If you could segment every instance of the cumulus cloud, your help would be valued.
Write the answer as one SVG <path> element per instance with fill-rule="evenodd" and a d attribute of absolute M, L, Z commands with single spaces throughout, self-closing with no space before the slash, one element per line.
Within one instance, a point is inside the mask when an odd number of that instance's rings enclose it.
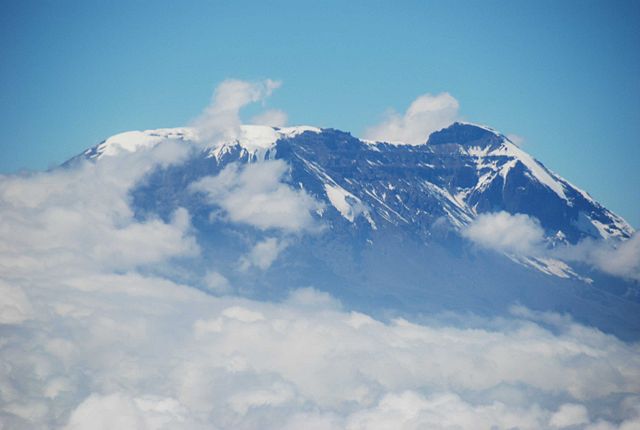
<path fill-rule="evenodd" d="M 463 236 L 484 247 L 503 252 L 530 255 L 539 251 L 544 239 L 544 231 L 537 220 L 524 214 L 510 214 L 501 210 L 501 212 L 481 214 L 461 232 Z"/>
<path fill-rule="evenodd" d="M 241 120 L 239 114 L 240 110 L 246 105 L 264 100 L 276 89 L 280 87 L 281 83 L 269 79 L 257 82 L 252 82 L 230 79 L 221 83 L 215 90 L 210 104 L 192 124 L 196 131 L 200 141 L 209 144 L 214 144 L 224 141 L 232 141 L 240 135 Z M 271 119 L 275 118 L 272 112 Z"/>
<path fill-rule="evenodd" d="M 289 245 L 285 240 L 280 240 L 277 238 L 271 237 L 263 240 L 255 244 L 247 255 L 242 257 L 240 261 L 240 268 L 244 271 L 248 270 L 252 267 L 256 267 L 262 270 L 265 270 L 269 268 L 277 258 L 282 251 Z"/>
<path fill-rule="evenodd" d="M 296 190 L 282 182 L 283 177 L 288 173 L 288 165 L 280 160 L 271 160 L 263 162 L 245 165 L 230 164 L 216 176 L 205 177 L 192 184 L 189 190 L 201 193 L 205 196 L 209 203 L 220 207 L 228 219 L 233 222 L 248 224 L 262 230 L 276 229 L 286 232 L 296 233 L 311 230 L 316 226 L 311 213 L 319 209 L 322 205 L 303 190 Z"/>
<path fill-rule="evenodd" d="M 253 117 L 250 122 L 257 125 L 265 125 L 275 127 L 282 127 L 286 126 L 288 118 L 287 114 L 284 111 L 276 109 L 272 109 L 264 112 Z"/>
<path fill-rule="evenodd" d="M 413 101 L 405 113 L 401 114 L 391 110 L 381 123 L 367 128 L 364 134 L 365 138 L 378 141 L 394 142 L 415 145 L 424 144 L 431 133 L 449 125 L 458 119 L 459 102 L 447 92 L 435 95 L 425 94 L 420 96 Z"/>

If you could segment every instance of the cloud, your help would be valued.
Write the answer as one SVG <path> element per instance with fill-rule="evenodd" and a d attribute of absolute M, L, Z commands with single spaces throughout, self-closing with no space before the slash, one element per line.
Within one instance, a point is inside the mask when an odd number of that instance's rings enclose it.
<path fill-rule="evenodd" d="M 36 174 L 0 176 L 0 232 L 0 275 L 12 277 L 27 276 L 33 272 L 50 274 L 75 270 L 122 270 L 156 262 L 174 256 L 191 256 L 198 253 L 198 247 L 190 232 L 190 217 L 185 209 L 178 209 L 168 223 L 153 217 L 137 220 L 129 206 L 129 190 L 156 167 L 182 162 L 190 151 L 184 146 L 168 140 L 147 150 L 105 158 L 95 162 L 82 162 L 73 167 Z"/>
<path fill-rule="evenodd" d="M 255 244 L 247 255 L 242 257 L 240 261 L 240 268 L 244 271 L 248 270 L 252 267 L 256 267 L 262 270 L 268 269 L 277 258 L 282 251 L 289 245 L 285 240 L 279 240 L 278 238 L 270 237 Z"/>
<path fill-rule="evenodd" d="M 296 190 L 281 182 L 288 170 L 287 164 L 280 160 L 267 161 L 240 166 L 236 164 L 229 164 L 219 175 L 202 178 L 189 187 L 192 192 L 202 193 L 210 204 L 218 206 L 224 211 L 224 215 L 229 221 L 247 224 L 262 230 L 275 229 L 285 232 L 296 233 L 312 230 L 317 227 L 311 214 L 320 208 L 321 204 L 303 190 Z"/>
<path fill-rule="evenodd" d="M 449 125 L 458 119 L 459 102 L 449 94 L 445 92 L 436 95 L 424 94 L 415 99 L 403 115 L 393 111 L 389 112 L 381 123 L 367 128 L 364 134 L 365 138 L 372 140 L 402 143 L 413 145 L 424 144 L 431 133 Z"/>
<path fill-rule="evenodd" d="M 240 134 L 241 120 L 239 114 L 240 110 L 246 105 L 264 100 L 276 89 L 280 87 L 281 83 L 269 79 L 257 82 L 249 82 L 240 80 L 230 79 L 222 82 L 215 90 L 210 104 L 192 123 L 197 133 L 199 141 L 208 144 L 216 144 L 220 142 L 234 141 Z"/>
<path fill-rule="evenodd" d="M 520 308 L 509 319 L 460 318 L 457 326 L 437 319 L 421 324 L 400 318 L 381 320 L 344 308 L 334 297 L 313 289 L 282 285 L 291 294 L 280 302 L 267 302 L 232 296 L 219 297 L 160 275 L 180 267 L 175 258 L 190 258 L 198 252 L 188 212 L 179 209 L 170 220 L 137 217 L 130 205 L 129 191 L 156 167 L 185 161 L 191 149 L 173 142 L 162 142 L 152 148 L 117 154 L 94 162 L 32 175 L 0 177 L 0 424 L 3 428 L 238 429 L 404 429 L 457 427 L 542 429 L 574 424 L 594 429 L 631 428 L 640 421 L 640 347 L 551 313 L 541 316 Z M 319 204 L 308 195 L 281 182 L 288 169 L 283 162 L 272 161 L 242 167 L 234 165 L 192 186 L 229 220 L 269 231 L 250 253 L 252 266 L 269 266 L 282 241 L 278 235 L 314 231 L 312 212 Z M 233 289 L 224 274 L 228 267 L 217 267 L 204 275 L 204 285 L 222 295 Z M 228 107 L 241 105 L 234 90 L 219 97 Z M 520 219 L 512 225 L 528 225 Z"/>
<path fill-rule="evenodd" d="M 114 429 L 125 430 L 158 430 L 170 428 L 175 429 L 193 429 L 204 428 L 186 417 L 186 409 L 174 399 L 157 398 L 150 396 L 138 398 L 131 398 L 125 395 L 116 393 L 108 395 L 92 395 L 82 402 L 73 412 L 64 430 L 83 430 L 87 429 L 102 430 L 110 430 Z"/>
<path fill-rule="evenodd" d="M 0 280 L 0 297 L 2 297 L 0 304 L 0 324 L 19 324 L 31 318 L 33 312 L 31 304 L 29 300 L 22 289 L 14 285 L 10 285 Z"/>
<path fill-rule="evenodd" d="M 257 125 L 265 125 L 275 127 L 283 127 L 287 124 L 288 116 L 284 111 L 275 109 L 271 109 L 253 117 L 250 122 Z"/>
<path fill-rule="evenodd" d="M 534 407 L 527 407 L 511 408 L 500 402 L 492 402 L 488 404 L 472 405 L 454 394 L 435 395 L 427 398 L 411 391 L 400 394 L 390 394 L 386 396 L 373 408 L 353 415 L 349 420 L 347 428 L 352 429 L 372 430 L 411 429 L 508 429 L 535 430 L 543 428 L 542 423 L 545 413 Z"/>
<path fill-rule="evenodd" d="M 640 233 L 635 232 L 628 240 L 622 241 L 596 241 L 588 239 L 582 241 L 575 245 L 570 245 L 561 247 L 553 252 L 553 256 L 570 261 L 576 261 L 585 263 L 606 273 L 638 281 L 640 281 Z"/>
<path fill-rule="evenodd" d="M 189 256 L 194 247 L 186 212 L 178 212 L 170 222 L 136 219 L 128 205 L 128 190 L 158 163 L 133 162 L 120 176 L 106 160 L 73 169 L 24 177 L 3 177 L 2 187 L 3 232 L 25 232 L 2 242 L 3 261 L 24 261 L 22 265 L 3 265 L 0 301 L 3 340 L 0 344 L 0 421 L 9 428 L 207 428 L 294 428 L 305 422 L 305 428 L 356 429 L 468 426 L 479 428 L 543 428 L 583 420 L 575 408 L 586 408 L 590 425 L 616 426 L 639 419 L 634 411 L 615 414 L 598 406 L 633 398 L 640 392 L 640 347 L 576 324 L 566 318 L 557 318 L 551 331 L 523 311 L 503 320 L 473 319 L 473 325 L 419 324 L 402 319 L 383 321 L 344 308 L 329 295 L 308 288 L 295 290 L 282 302 L 262 302 L 230 296 L 218 297 L 153 274 L 153 266 L 170 267 L 174 256 Z M 202 190 L 218 200 L 228 216 L 264 228 L 293 231 L 309 228 L 310 197 L 279 182 L 287 167 L 281 162 L 266 162 L 243 169 L 237 166 L 204 184 Z M 255 247 L 250 264 L 268 266 L 281 242 L 270 236 Z M 230 283 L 221 273 L 210 271 L 204 279 L 209 287 L 225 294 Z M 250 209 L 246 212 L 225 199 L 237 192 Z M 70 220 L 49 214 L 63 209 L 83 216 Z M 269 205 L 286 201 L 296 210 L 269 209 Z M 556 404 L 575 404 L 574 410 L 557 409 Z M 135 233 L 141 227 L 144 234 L 119 235 L 122 231 Z M 58 270 L 46 261 L 63 262 Z M 253 195 L 261 196 L 253 208 Z"/>
<path fill-rule="evenodd" d="M 501 212 L 481 214 L 461 232 L 464 237 L 485 248 L 516 255 L 558 259 L 569 262 L 577 262 L 582 263 L 609 274 L 633 280 L 640 280 L 640 234 L 636 233 L 627 240 L 596 241 L 591 239 L 585 239 L 575 244 L 567 244 L 559 245 L 554 248 L 545 247 L 545 240 L 544 231 L 536 218 L 523 214 L 510 214 L 501 210 Z"/>
<path fill-rule="evenodd" d="M 584 405 L 578 404 L 563 404 L 551 417 L 549 423 L 552 427 L 559 428 L 565 428 L 589 423 L 588 411 Z"/>
<path fill-rule="evenodd" d="M 559 401 L 587 409 L 589 417 L 616 424 L 628 417 L 612 418 L 611 411 L 597 406 L 640 391 L 640 347 L 560 318 L 552 331 L 524 318 L 486 321 L 486 325 L 463 326 L 415 324 L 402 319 L 383 322 L 359 313 L 341 309 L 328 295 L 310 290 L 294 291 L 291 298 L 279 303 L 266 303 L 233 297 L 217 298 L 163 279 L 131 274 L 78 278 L 30 284 L 33 318 L 6 332 L 0 352 L 4 366 L 0 370 L 2 420 L 11 426 L 91 428 L 91 419 L 117 428 L 288 428 L 307 419 L 321 428 L 351 429 L 420 428 L 547 428 L 581 418 L 568 408 L 555 409 Z"/>
<path fill-rule="evenodd" d="M 481 214 L 462 231 L 462 235 L 481 246 L 503 252 L 527 255 L 538 253 L 544 240 L 544 231 L 536 219 L 524 214 L 512 214 L 502 211 L 494 213 Z"/>
<path fill-rule="evenodd" d="M 204 278 L 205 286 L 208 290 L 215 294 L 224 294 L 231 293 L 233 289 L 229 281 L 225 276 L 220 273 L 216 271 L 208 271 Z"/>

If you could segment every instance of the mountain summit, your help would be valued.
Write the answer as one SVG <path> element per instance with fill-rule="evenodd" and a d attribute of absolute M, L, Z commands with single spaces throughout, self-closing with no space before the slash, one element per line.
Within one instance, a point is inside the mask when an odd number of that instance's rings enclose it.
<path fill-rule="evenodd" d="M 200 142 L 195 129 L 185 128 L 122 133 L 108 139 L 66 163 L 67 167 L 85 159 L 95 161 L 153 147 L 161 142 L 196 143 L 187 162 L 156 169 L 130 193 L 138 217 L 158 216 L 168 219 L 179 207 L 188 209 L 203 252 L 199 263 L 191 263 L 190 270 L 203 272 L 211 263 L 248 296 L 282 297 L 282 285 L 315 286 L 366 312 L 418 315 L 428 311 L 464 310 L 484 314 L 500 314 L 516 302 L 538 310 L 569 311 L 575 318 L 623 336 L 636 336 L 640 331 L 640 296 L 637 281 L 620 278 L 576 259 L 563 258 L 589 242 L 625 243 L 635 232 L 629 224 L 515 145 L 504 135 L 488 127 L 458 122 L 432 134 L 422 146 L 361 140 L 341 130 L 298 127 L 241 126 L 235 138 L 214 143 Z M 203 185 L 211 177 L 238 178 L 252 166 L 271 163 L 287 166 L 282 178 L 289 192 L 316 201 L 310 214 L 318 228 L 308 235 L 280 224 L 255 223 L 250 228 L 232 217 L 224 216 L 225 208 L 219 199 L 232 199 L 236 189 L 218 178 L 214 192 Z M 484 216 L 499 214 L 526 220 L 541 236 L 535 252 L 520 254 L 508 249 L 487 249 L 469 241 L 468 228 Z M 261 270 L 249 270 L 251 264 L 240 264 L 249 244 L 271 240 L 270 246 L 286 256 L 260 265 Z M 254 218 L 270 216 L 255 212 Z M 244 204 L 238 194 L 239 208 Z"/>

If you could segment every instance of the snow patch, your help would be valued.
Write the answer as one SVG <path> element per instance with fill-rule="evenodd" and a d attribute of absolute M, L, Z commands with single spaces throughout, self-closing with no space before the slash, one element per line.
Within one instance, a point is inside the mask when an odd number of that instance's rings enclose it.
<path fill-rule="evenodd" d="M 197 141 L 197 134 L 195 128 L 185 127 L 179 128 L 168 128 L 139 131 L 130 131 L 117 134 L 108 138 L 96 148 L 94 158 L 99 158 L 103 156 L 114 156 L 124 152 L 133 152 L 151 148 L 165 140 Z M 224 142 L 213 148 L 211 155 L 216 157 L 225 153 L 225 149 L 230 145 L 238 144 L 245 149 L 252 155 L 260 154 L 264 155 L 268 150 L 272 148 L 277 140 L 284 138 L 291 138 L 306 132 L 321 133 L 321 128 L 308 126 L 274 127 L 259 125 L 242 125 L 236 141 Z"/>
<path fill-rule="evenodd" d="M 343 188 L 335 185 L 324 184 L 325 191 L 331 203 L 340 213 L 344 218 L 351 222 L 353 222 L 356 216 L 360 214 L 363 210 L 361 201 Z"/>
<path fill-rule="evenodd" d="M 564 191 L 564 186 L 552 176 L 552 174 L 531 156 L 507 140 L 497 149 L 490 151 L 487 155 L 504 156 L 511 157 L 517 159 L 525 165 L 538 181 L 552 190 L 561 198 L 568 201 Z"/>
<path fill-rule="evenodd" d="M 192 140 L 195 136 L 193 130 L 189 128 L 169 128 L 167 129 L 160 129 L 140 131 L 131 131 L 120 133 L 110 137 L 97 146 L 94 158 L 99 158 L 103 156 L 115 156 L 124 152 L 134 152 L 143 149 L 148 149 L 153 147 L 162 141 L 171 139 L 174 140 Z"/>

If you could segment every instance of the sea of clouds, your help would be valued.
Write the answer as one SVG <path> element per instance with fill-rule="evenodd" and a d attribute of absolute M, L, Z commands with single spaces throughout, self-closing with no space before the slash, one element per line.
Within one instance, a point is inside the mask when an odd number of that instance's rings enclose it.
<path fill-rule="evenodd" d="M 169 220 L 136 218 L 130 206 L 129 191 L 156 167 L 184 162 L 193 148 L 169 141 L 147 148 L 47 172 L 0 176 L 0 429 L 326 429 L 640 429 L 640 346 L 573 322 L 569 316 L 534 312 L 514 305 L 510 318 L 486 319 L 470 316 L 434 318 L 422 325 L 402 318 L 384 322 L 346 308 L 326 293 L 293 285 L 282 286 L 290 295 L 281 302 L 262 302 L 228 294 L 233 288 L 222 275 L 210 270 L 202 283 L 211 287 L 207 292 L 161 275 L 201 252 L 188 210 L 178 209 Z M 237 270 L 266 270 L 286 243 L 283 234 L 319 231 L 309 214 L 320 205 L 307 194 L 281 183 L 286 168 L 280 163 L 231 168 L 221 176 L 193 183 L 192 191 L 204 193 L 223 219 L 273 233 L 250 250 Z M 270 81 L 253 84 L 227 80 L 217 91 L 212 104 L 198 121 L 204 139 L 229 138 L 239 123 L 237 112 L 244 104 L 264 99 L 277 85 Z M 521 236 L 537 244 L 536 223 L 500 216 L 499 222 L 525 226 Z M 256 205 L 242 206 L 228 190 L 235 190 Z M 469 237 L 482 243 L 486 226 L 480 225 Z"/>

